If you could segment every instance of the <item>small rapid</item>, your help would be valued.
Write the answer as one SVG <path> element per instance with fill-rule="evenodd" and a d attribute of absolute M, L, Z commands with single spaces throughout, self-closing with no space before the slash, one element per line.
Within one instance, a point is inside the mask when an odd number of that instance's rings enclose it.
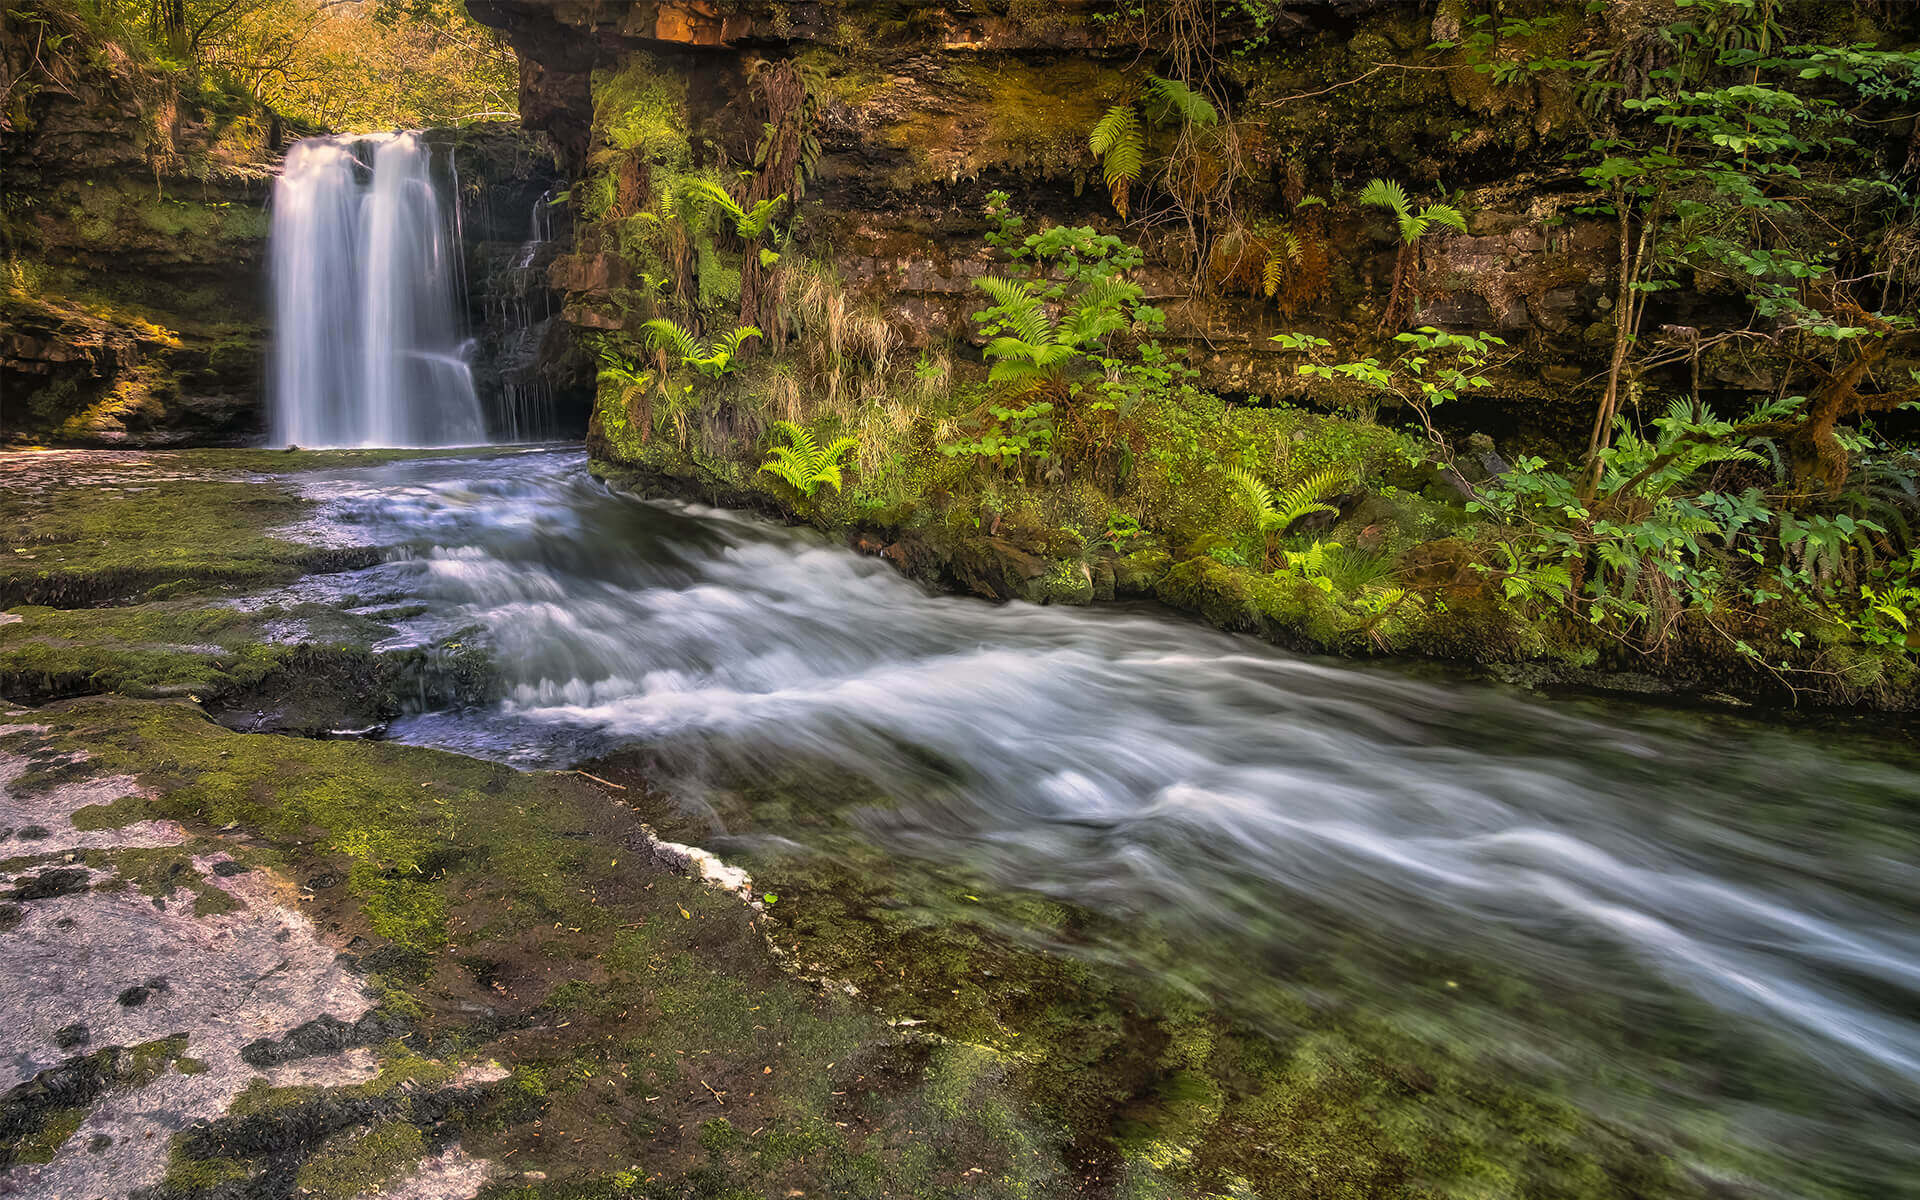
<path fill-rule="evenodd" d="M 627 747 L 646 747 L 670 790 L 696 803 L 706 789 L 810 763 L 864 797 L 852 818 L 871 839 L 907 859 L 954 864 L 1219 947 L 1206 986 L 1285 983 L 1333 964 L 1363 1005 L 1572 1077 L 1612 1116 L 1706 1109 L 1757 1144 L 1851 1155 L 1871 1179 L 1897 1161 L 1920 1107 L 1920 765 L 1895 738 L 1568 700 L 1300 657 L 1145 608 L 1086 610 L 990 604 L 935 595 L 826 540 L 712 510 L 633 502 L 588 479 L 573 453 L 554 451 L 332 471 L 310 481 L 331 536 L 376 540 L 394 549 L 382 567 L 301 585 L 426 605 L 406 637 L 480 636 L 498 658 L 509 694 L 490 710 L 417 714 L 392 735 L 532 767 L 569 765 Z M 1678 1026 L 1708 1050 L 1684 1068 L 1620 1059 L 1652 1020 Z M 1805 1102 L 1719 1092 L 1716 1055 L 1783 1073 Z M 1527 1001 L 1501 997 L 1497 987 L 1437 993 L 1434 973 L 1474 963 L 1530 981 Z M 1161 950 L 1152 969 L 1185 972 Z"/>

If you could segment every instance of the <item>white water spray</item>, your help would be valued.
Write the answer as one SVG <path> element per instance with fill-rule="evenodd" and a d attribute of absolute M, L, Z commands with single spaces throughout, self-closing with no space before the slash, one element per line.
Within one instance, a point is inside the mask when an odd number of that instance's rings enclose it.
<path fill-rule="evenodd" d="M 291 148 L 274 192 L 271 238 L 275 338 L 271 390 L 271 438 L 276 444 L 311 446 L 434 446 L 484 443 L 485 427 L 457 320 L 459 248 L 449 229 L 447 207 L 432 178 L 430 152 L 416 133 L 302 139 Z"/>

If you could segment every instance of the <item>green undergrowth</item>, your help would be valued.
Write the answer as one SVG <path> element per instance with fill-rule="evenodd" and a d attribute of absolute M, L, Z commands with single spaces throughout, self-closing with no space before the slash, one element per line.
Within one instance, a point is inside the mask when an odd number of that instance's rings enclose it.
<path fill-rule="evenodd" d="M 1294 408 L 1237 406 L 1207 395 L 1144 402 L 1136 414 L 1144 437 L 1120 489 L 992 471 L 938 451 L 943 430 L 981 404 L 980 393 L 961 388 L 913 406 L 879 400 L 822 422 L 862 437 L 859 464 L 840 493 L 824 488 L 807 498 L 758 468 L 758 451 L 751 441 L 640 435 L 627 414 L 603 396 L 591 445 L 605 474 L 779 512 L 834 531 L 868 531 L 930 549 L 933 576 L 1002 598 L 1074 603 L 1145 593 L 1229 629 L 1258 631 L 1309 649 L 1362 655 L 1398 651 L 1496 661 L 1552 654 L 1558 635 L 1495 598 L 1466 594 L 1449 603 L 1408 602 L 1384 613 L 1389 602 L 1261 569 L 1262 547 L 1225 469 L 1239 468 L 1289 479 L 1330 471 L 1343 483 L 1340 513 L 1286 544 L 1336 543 L 1394 583 L 1406 574 L 1395 560 L 1421 544 L 1463 547 L 1481 525 L 1436 473 L 1419 465 L 1408 435 L 1382 425 Z M 1020 558 L 1010 587 L 967 566 L 982 555 Z M 762 375 L 741 381 L 724 403 L 752 410 Z M 1443 556 L 1440 567 L 1467 570 Z"/>
<path fill-rule="evenodd" d="M 668 492 L 757 509 L 882 546 L 909 573 L 997 599 L 1078 604 L 1145 594 L 1227 630 L 1253 632 L 1297 649 L 1353 656 L 1413 655 L 1569 684 L 1755 694 L 1783 697 L 1797 693 L 1839 703 L 1907 704 L 1920 674 L 1898 645 L 1870 645 L 1811 610 L 1793 618 L 1819 635 L 1804 646 L 1782 646 L 1781 672 L 1702 625 L 1651 653 L 1636 640 L 1502 589 L 1503 571 L 1489 565 L 1503 530 L 1469 508 L 1466 494 L 1428 459 L 1422 439 L 1384 423 L 1281 405 L 1248 407 L 1202 393 L 1145 399 L 1132 414 L 1137 434 L 1118 484 L 1089 478 L 1086 469 L 1051 475 L 1032 468 L 997 469 L 942 449 L 994 402 L 983 386 L 964 383 L 813 404 L 815 437 L 853 436 L 859 446 L 842 488 L 802 493 L 761 469 L 788 366 L 760 359 L 729 380 L 699 386 L 674 404 L 678 425 L 648 432 L 635 422 L 631 397 L 602 392 L 588 440 L 595 471 L 645 493 Z M 1331 478 L 1330 513 L 1297 522 L 1274 543 L 1264 543 L 1230 472 L 1237 469 L 1279 483 Z M 1762 621 L 1748 636 L 1778 643 L 1783 635 Z"/>

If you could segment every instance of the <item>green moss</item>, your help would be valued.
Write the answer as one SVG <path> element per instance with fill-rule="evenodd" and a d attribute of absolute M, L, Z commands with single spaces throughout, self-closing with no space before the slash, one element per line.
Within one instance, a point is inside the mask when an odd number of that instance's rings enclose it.
<path fill-rule="evenodd" d="M 223 1184 L 232 1183 L 248 1178 L 251 1173 L 246 1164 L 238 1160 L 226 1158 L 191 1158 L 183 1155 L 176 1146 L 170 1157 L 162 1186 L 173 1194 L 192 1194 L 210 1190 Z"/>
<path fill-rule="evenodd" d="M 297 1187 L 323 1200 L 343 1200 L 375 1190 L 419 1161 L 427 1151 L 419 1129 L 405 1122 L 391 1121 L 332 1138 L 298 1170 Z"/>
<path fill-rule="evenodd" d="M 181 1034 L 140 1044 L 128 1049 L 117 1063 L 117 1085 L 133 1091 L 143 1087 L 167 1072 L 183 1054 L 189 1043 L 189 1035 Z"/>
<path fill-rule="evenodd" d="M 594 99 L 594 130 L 607 146 L 673 169 L 685 169 L 690 163 L 685 79 L 679 74 L 665 70 L 650 54 L 629 54 L 618 69 L 596 71 L 591 82 Z"/>
<path fill-rule="evenodd" d="M 70 818 L 75 829 L 86 831 L 119 828 L 132 824 L 153 819 L 154 812 L 145 798 L 138 795 L 129 795 L 107 804 L 86 806 L 75 811 Z"/>
<path fill-rule="evenodd" d="M 1086 146 L 1088 133 L 1110 105 L 1133 93 L 1120 71 L 1081 57 L 1042 62 L 1003 58 L 961 58 L 944 62 L 938 80 L 926 83 L 959 103 L 901 105 L 901 116 L 880 135 L 911 158 L 912 167 L 889 178 L 891 185 L 904 190 L 926 183 L 1000 170 L 1049 177 L 1090 169 L 1094 165 Z M 866 93 L 872 86 L 855 82 L 849 86 Z M 983 129 L 978 118 L 983 109 L 986 118 Z"/>
<path fill-rule="evenodd" d="M 51 1161 L 70 1138 L 85 1118 L 87 1109 L 79 1107 L 69 1107 L 42 1114 L 38 1128 L 16 1144 L 13 1157 L 15 1161 L 26 1163 L 46 1163 Z"/>
<path fill-rule="evenodd" d="M 189 842 L 178 847 L 90 849 L 78 852 L 78 859 L 89 866 L 111 872 L 112 878 L 95 886 L 98 891 L 115 891 L 131 888 L 161 904 L 169 903 L 178 892 L 185 891 L 192 900 L 194 914 L 201 916 L 215 915 L 235 910 L 242 905 L 200 873 L 194 864 L 194 856 L 216 848 L 202 842 Z"/>
<path fill-rule="evenodd" d="M 0 557 L 0 604 L 92 605 L 134 597 L 194 593 L 234 587 L 259 587 L 291 580 L 305 567 L 342 555 L 293 544 L 269 532 L 295 520 L 306 507 L 290 490 L 268 484 L 219 480 L 155 478 L 134 495 L 114 486 L 85 486 L 48 479 L 43 487 L 11 489 L 0 501 L 0 542 L 9 552 Z"/>
<path fill-rule="evenodd" d="M 285 658 L 288 648 L 267 645 L 267 624 L 279 612 L 209 608 L 197 603 L 167 602 L 139 606 L 73 610 L 23 606 L 13 610 L 19 620 L 0 626 L 0 694 L 21 698 L 52 698 L 89 692 L 110 692 L 143 697 L 186 696 L 205 697 L 258 684 Z M 372 626 L 324 610 L 313 611 L 332 630 L 361 632 Z"/>
<path fill-rule="evenodd" d="M 204 205 L 160 198 L 149 198 L 137 204 L 137 218 L 146 228 L 169 237 L 205 237 L 212 233 L 217 221 L 216 211 Z"/>

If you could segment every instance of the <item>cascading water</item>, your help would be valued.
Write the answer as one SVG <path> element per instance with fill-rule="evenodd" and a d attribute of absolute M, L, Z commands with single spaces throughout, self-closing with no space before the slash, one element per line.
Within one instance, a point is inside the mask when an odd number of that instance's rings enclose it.
<path fill-rule="evenodd" d="M 391 648 L 486 645 L 504 689 L 497 705 L 419 712 L 388 735 L 535 767 L 563 767 L 629 748 L 705 844 L 746 865 L 866 844 L 892 873 L 931 870 L 942 892 L 973 874 L 1122 918 L 1045 944 L 1235 1002 L 1329 1081 L 1350 1070 L 1321 1023 L 1343 1013 L 1373 1029 L 1394 1029 L 1515 1080 L 1546 1080 L 1619 1135 L 1662 1145 L 1717 1183 L 1730 1198 L 1911 1195 L 1913 1131 L 1920 1104 L 1920 762 L 1889 729 L 1866 742 L 1842 730 L 1564 702 L 1305 659 L 1143 610 L 1000 606 L 927 595 L 887 566 L 811 536 L 709 511 L 634 504 L 590 480 L 572 452 L 544 451 L 338 469 L 307 484 L 323 515 L 305 538 L 389 544 L 389 561 L 359 572 L 315 576 L 261 603 L 368 601 L 368 615 L 408 605 Z M 1430 1081 L 1430 1121 L 1506 1119 Z M 1697 1194 L 1621 1185 L 1622 1194 Z"/>
<path fill-rule="evenodd" d="M 529 218 L 527 236 L 497 279 L 488 303 L 488 325 L 500 331 L 497 349 L 500 374 L 499 397 L 494 409 L 493 425 L 505 442 L 522 442 L 552 436 L 558 424 L 554 393 L 545 373 L 542 350 L 556 315 L 552 294 L 545 285 L 546 268 L 552 259 L 551 188 L 534 199 Z"/>
<path fill-rule="evenodd" d="M 271 262 L 275 331 L 271 392 L 271 438 L 276 444 L 314 446 L 431 446 L 476 444 L 486 441 L 485 423 L 463 347 L 458 305 L 458 249 L 449 227 L 447 206 L 433 178 L 430 150 L 415 132 L 386 135 L 309 138 L 293 145 L 273 194 Z"/>

